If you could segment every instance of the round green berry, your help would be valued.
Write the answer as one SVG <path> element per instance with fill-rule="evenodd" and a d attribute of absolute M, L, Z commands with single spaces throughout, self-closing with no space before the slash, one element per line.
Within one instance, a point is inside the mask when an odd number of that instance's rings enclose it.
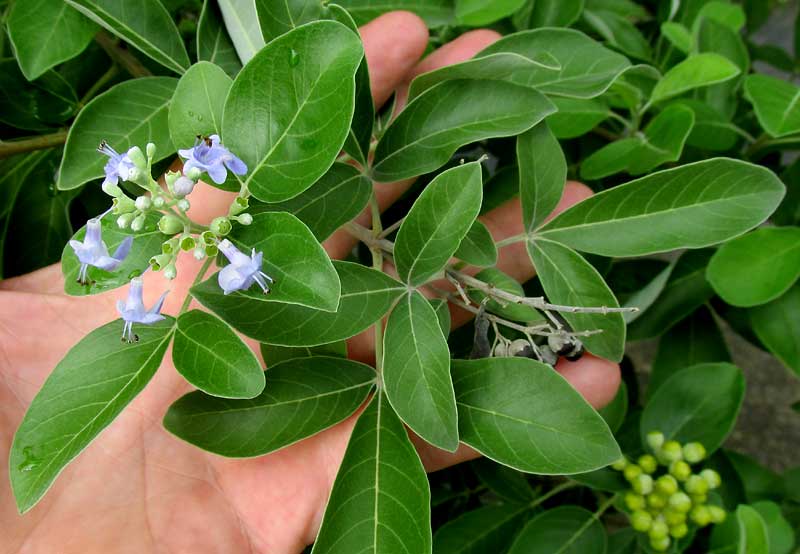
<path fill-rule="evenodd" d="M 621 471 L 622 471 L 627 467 L 628 463 L 627 459 L 624 456 L 619 459 L 611 464 L 611 466 L 614 470 Z"/>
<path fill-rule="evenodd" d="M 655 519 L 652 523 L 648 532 L 649 537 L 652 539 L 659 539 L 668 536 L 669 532 L 669 528 L 665 521 L 661 519 Z"/>
<path fill-rule="evenodd" d="M 711 521 L 711 515 L 710 511 L 708 507 L 703 505 L 699 505 L 701 506 L 696 506 L 691 510 L 690 517 L 692 521 L 701 527 L 707 526 Z"/>
<path fill-rule="evenodd" d="M 646 441 L 649 447 L 655 452 L 659 452 L 664 444 L 665 440 L 664 434 L 660 432 L 656 431 L 650 431 L 646 437 Z"/>
<path fill-rule="evenodd" d="M 725 521 L 727 514 L 726 512 L 722 507 L 712 505 L 707 507 L 709 513 L 710 519 L 712 523 L 717 524 L 721 523 Z"/>
<path fill-rule="evenodd" d="M 658 463 L 655 457 L 646 453 L 637 460 L 638 465 L 642 468 L 643 472 L 647 474 L 652 474 L 656 471 L 658 467 Z"/>
<path fill-rule="evenodd" d="M 692 442 L 683 446 L 682 453 L 683 453 L 683 457 L 688 463 L 693 464 L 700 462 L 706 457 L 706 449 L 700 442 Z"/>
<path fill-rule="evenodd" d="M 643 473 L 642 468 L 635 464 L 629 464 L 624 468 L 623 473 L 624 476 L 627 481 L 632 482 L 639 476 Z"/>
<path fill-rule="evenodd" d="M 650 541 L 650 545 L 652 549 L 659 552 L 663 552 L 668 550 L 671 544 L 671 541 L 669 537 L 665 537 L 658 539 L 653 539 L 651 536 Z"/>
<path fill-rule="evenodd" d="M 685 523 L 681 523 L 670 527 L 669 532 L 670 536 L 676 539 L 684 538 L 688 533 L 688 527 Z"/>
<path fill-rule="evenodd" d="M 679 491 L 679 486 L 677 480 L 671 475 L 666 474 L 661 476 L 656 480 L 655 485 L 656 490 L 667 495 L 671 495 Z"/>
<path fill-rule="evenodd" d="M 671 463 L 669 467 L 669 474 L 676 478 L 679 481 L 686 481 L 690 477 L 692 473 L 689 464 L 682 460 L 678 460 Z"/>
<path fill-rule="evenodd" d="M 712 469 L 703 469 L 699 475 L 708 483 L 709 489 L 714 489 L 718 488 L 721 484 L 721 478 L 718 472 Z"/>
<path fill-rule="evenodd" d="M 645 498 L 641 495 L 637 494 L 633 492 L 626 492 L 624 499 L 625 505 L 632 511 L 636 511 L 644 509 L 646 505 Z"/>
<path fill-rule="evenodd" d="M 158 228 L 162 233 L 171 235 L 179 232 L 183 230 L 184 226 L 183 222 L 175 216 L 167 214 L 163 216 L 158 223 Z"/>
<path fill-rule="evenodd" d="M 666 462 L 671 463 L 682 459 L 683 453 L 681 445 L 677 441 L 671 440 L 664 443 L 660 452 L 661 456 Z"/>
<path fill-rule="evenodd" d="M 670 526 L 681 525 L 679 524 L 685 523 L 687 518 L 686 513 L 679 511 L 672 507 L 669 507 L 663 511 L 663 515 L 667 524 Z"/>
<path fill-rule="evenodd" d="M 649 495 L 653 490 L 653 480 L 651 476 L 647 474 L 640 474 L 636 479 L 631 482 L 632 488 L 638 493 L 644 495 Z"/>
<path fill-rule="evenodd" d="M 689 495 L 693 505 L 697 506 L 698 505 L 702 505 L 707 503 L 708 499 L 708 494 L 692 494 Z"/>
<path fill-rule="evenodd" d="M 631 525 L 636 531 L 643 532 L 648 532 L 653 522 L 653 518 L 648 512 L 642 511 L 635 511 L 630 518 Z"/>
<path fill-rule="evenodd" d="M 690 498 L 686 493 L 682 492 L 677 492 L 670 496 L 668 501 L 669 505 L 674 511 L 678 512 L 685 513 L 689 512 L 692 506 L 692 502 Z"/>
<path fill-rule="evenodd" d="M 709 489 L 709 484 L 704 478 L 699 475 L 691 475 L 686 481 L 684 485 L 685 490 L 691 495 L 703 495 L 707 493 Z"/>
<path fill-rule="evenodd" d="M 647 504 L 652 508 L 656 508 L 659 509 L 664 508 L 667 504 L 667 497 L 659 493 L 652 493 L 646 497 Z"/>

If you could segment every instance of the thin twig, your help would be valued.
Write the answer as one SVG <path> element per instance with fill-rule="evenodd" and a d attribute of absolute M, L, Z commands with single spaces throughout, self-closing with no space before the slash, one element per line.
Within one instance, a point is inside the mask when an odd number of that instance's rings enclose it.
<path fill-rule="evenodd" d="M 115 77 L 119 72 L 119 67 L 116 63 L 112 63 L 108 70 L 97 80 L 83 96 L 78 103 L 77 108 L 80 109 L 96 96 L 99 91 Z"/>
<path fill-rule="evenodd" d="M 95 35 L 95 40 L 109 56 L 113 61 L 134 77 L 143 77 L 152 76 L 152 73 L 128 50 L 120 45 L 118 40 L 106 31 L 102 30 Z"/>
<path fill-rule="evenodd" d="M 388 227 L 383 230 L 378 236 L 382 239 L 387 237 L 401 226 L 405 218 L 401 218 L 401 219 L 397 221 Z"/>
<path fill-rule="evenodd" d="M 7 141 L 0 141 L 0 159 L 22 153 L 45 149 L 62 145 L 66 142 L 68 130 L 62 130 L 50 134 L 42 135 L 26 138 Z"/>

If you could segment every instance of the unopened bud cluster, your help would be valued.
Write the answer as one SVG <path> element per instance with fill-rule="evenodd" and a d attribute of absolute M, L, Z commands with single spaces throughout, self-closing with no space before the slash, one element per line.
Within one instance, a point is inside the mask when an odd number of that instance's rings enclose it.
<path fill-rule="evenodd" d="M 695 474 L 691 466 L 700 462 L 706 457 L 706 451 L 702 444 L 695 442 L 682 445 L 674 440 L 666 441 L 663 433 L 655 431 L 647 434 L 647 443 L 653 453 L 640 456 L 635 463 L 624 458 L 611 465 L 614 469 L 622 472 L 632 489 L 624 495 L 624 501 L 630 512 L 630 523 L 634 529 L 648 535 L 651 548 L 657 551 L 666 551 L 673 541 L 685 537 L 689 532 L 689 525 L 700 527 L 723 522 L 727 514 L 723 508 L 708 503 L 708 492 L 721 486 L 721 479 L 718 473 L 712 469 L 703 469 Z"/>

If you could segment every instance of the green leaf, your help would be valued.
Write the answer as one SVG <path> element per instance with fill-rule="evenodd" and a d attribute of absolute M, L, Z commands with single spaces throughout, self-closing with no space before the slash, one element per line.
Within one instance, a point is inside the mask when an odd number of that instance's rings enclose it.
<path fill-rule="evenodd" d="M 683 443 L 696 441 L 702 443 L 709 453 L 715 451 L 723 442 L 733 428 L 743 400 L 745 387 L 744 376 L 739 368 L 729 363 L 708 363 L 690 367 L 677 372 L 664 382 L 653 395 L 645 407 L 640 424 L 641 439 L 644 445 L 647 433 L 655 430 L 663 432 L 667 440 L 676 440 Z"/>
<path fill-rule="evenodd" d="M 542 474 L 569 474 L 589 471 L 609 464 L 620 457 L 620 451 L 607 425 L 563 377 L 547 365 L 525 358 L 487 358 L 475 360 L 453 360 L 451 366 L 459 413 L 459 428 L 461 440 L 487 457 L 521 471 Z"/>
<path fill-rule="evenodd" d="M 627 17 L 608 10 L 585 9 L 582 14 L 583 20 L 612 46 L 623 53 L 632 57 L 647 61 L 651 59 L 652 54 L 650 46 L 647 40 L 638 29 Z"/>
<path fill-rule="evenodd" d="M 712 258 L 708 266 L 706 276 L 716 292 L 729 304 L 741 307 L 750 307 L 766 303 L 784 294 L 800 277 L 800 227 L 764 227 L 730 241 L 722 245 Z"/>
<path fill-rule="evenodd" d="M 479 458 L 470 463 L 472 469 L 483 484 L 487 486 L 489 490 L 500 498 L 515 504 L 528 504 L 539 495 L 530 485 L 525 474 L 486 458 Z"/>
<path fill-rule="evenodd" d="M 221 133 L 222 123 L 222 116 L 225 100 L 232 83 L 231 78 L 219 67 L 209 62 L 201 61 L 191 66 L 181 78 L 175 90 L 170 106 L 168 121 L 172 143 L 178 148 L 190 148 L 195 142 L 198 135 L 204 136 Z"/>
<path fill-rule="evenodd" d="M 275 280 L 266 296 L 259 290 L 248 296 L 252 299 L 260 298 L 266 310 L 271 303 L 294 304 L 335 313 L 338 306 L 341 289 L 339 279 L 328 255 L 305 224 L 291 214 L 283 212 L 269 212 L 254 215 L 251 225 L 237 227 L 230 237 L 232 241 L 251 250 L 264 253 L 263 271 Z"/>
<path fill-rule="evenodd" d="M 660 30 L 663 36 L 676 48 L 687 55 L 692 49 L 694 40 L 690 31 L 685 26 L 680 23 L 669 21 L 661 24 Z"/>
<path fill-rule="evenodd" d="M 525 0 L 491 0 L 487 2 L 486 0 L 455 0 L 455 13 L 459 24 L 474 27 L 484 26 L 504 18 L 510 15 L 516 11 L 524 4 Z"/>
<path fill-rule="evenodd" d="M 226 27 L 239 59 L 243 65 L 249 62 L 265 45 L 265 41 L 260 29 L 259 20 L 256 9 L 255 0 L 217 0 L 218 4 Z"/>
<path fill-rule="evenodd" d="M 365 400 L 375 381 L 375 373 L 372 368 L 360 363 L 336 357 L 316 356 L 289 360 L 275 365 L 261 375 L 266 377 L 266 386 L 261 394 L 251 399 L 228 399 L 209 396 L 198 390 L 183 396 L 171 405 L 164 418 L 164 427 L 178 437 L 204 450 L 228 457 L 254 457 L 278 450 L 317 433 L 338 423 L 350 416 Z"/>
<path fill-rule="evenodd" d="M 520 533 L 509 551 L 509 554 L 522 554 L 533 552 L 540 554 L 605 554 L 607 546 L 607 537 L 603 526 L 591 511 L 575 506 L 563 506 L 541 513 L 527 524 Z"/>
<path fill-rule="evenodd" d="M 414 99 L 388 127 L 377 146 L 372 173 L 373 178 L 380 182 L 389 182 L 419 175 L 436 169 L 444 164 L 460 146 L 487 138 L 512 136 L 527 130 L 556 110 L 545 96 L 535 90 L 503 81 L 450 80 L 442 82 Z M 441 109 L 442 105 L 449 106 L 445 111 Z"/>
<path fill-rule="evenodd" d="M 675 266 L 676 260 L 670 263 L 652 279 L 649 283 L 626 298 L 622 305 L 625 307 L 635 307 L 639 311 L 633 312 L 627 312 L 623 314 L 623 318 L 628 325 L 640 317 L 657 299 L 663 291 Z"/>
<path fill-rule="evenodd" d="M 584 8 L 584 0 L 529 0 L 527 6 L 518 15 L 518 19 L 515 19 L 520 29 L 530 29 L 544 27 L 567 27 L 578 20 Z"/>
<path fill-rule="evenodd" d="M 720 151 L 726 151 L 732 149 L 740 138 L 741 130 L 726 118 L 711 105 L 700 100 L 686 99 L 675 102 L 692 110 L 695 117 L 695 122 L 686 144 L 700 149 Z"/>
<path fill-rule="evenodd" d="M 151 257 L 161 253 L 161 245 L 169 237 L 156 228 L 160 215 L 151 213 L 145 220 L 143 229 L 137 233 L 127 229 L 120 229 L 112 216 L 106 216 L 101 222 L 101 231 L 103 240 L 112 254 L 127 236 L 134 236 L 130 252 L 119 266 L 111 273 L 92 266 L 88 268 L 89 283 L 84 285 L 77 282 L 78 273 L 81 265 L 71 245 L 65 244 L 61 257 L 61 267 L 64 278 L 64 290 L 68 295 L 77 296 L 97 294 L 129 284 L 130 279 L 142 273 L 147 267 Z M 85 225 L 72 238 L 81 242 L 85 236 Z"/>
<path fill-rule="evenodd" d="M 591 472 L 571 475 L 570 478 L 578 483 L 599 491 L 614 492 L 622 492 L 630 490 L 630 484 L 626 481 L 621 473 L 609 467 L 604 467 Z"/>
<path fill-rule="evenodd" d="M 763 222 L 777 207 L 784 195 L 785 188 L 778 178 L 766 168 L 733 159 L 717 158 L 662 171 L 605 191 L 581 202 L 561 214 L 541 228 L 537 236 L 566 244 L 581 251 L 613 257 L 638 256 L 684 248 L 698 248 L 724 241 L 739 235 Z"/>
<path fill-rule="evenodd" d="M 693 55 L 671 68 L 656 85 L 651 96 L 651 103 L 659 102 L 695 89 L 726 81 L 739 75 L 741 71 L 737 66 L 725 57 L 715 53 L 703 53 Z"/>
<path fill-rule="evenodd" d="M 301 25 L 320 19 L 323 11 L 322 1 L 317 0 L 308 1 L 304 0 L 287 0 L 280 2 L 276 2 L 269 0 L 255 0 L 255 5 L 263 38 L 268 43 L 275 38 Z"/>
<path fill-rule="evenodd" d="M 637 340 L 658 336 L 692 313 L 715 294 L 705 278 L 706 268 L 713 251 L 708 249 L 685 252 L 678 260 L 662 292 L 649 309 L 631 324 L 628 335 L 628 340 Z"/>
<path fill-rule="evenodd" d="M 355 426 L 334 484 L 313 549 L 313 554 L 351 554 L 355 552 L 376 554 L 386 552 L 431 553 L 430 502 L 430 491 L 425 471 L 401 421 L 392 410 L 384 395 L 379 392 L 360 416 Z"/>
<path fill-rule="evenodd" d="M 630 62 L 623 56 L 603 46 L 598 42 L 578 31 L 570 29 L 550 29 L 544 28 L 507 35 L 479 53 L 480 56 L 504 52 L 516 53 L 531 59 L 539 59 L 546 54 L 556 60 L 561 68 L 557 73 L 549 69 L 534 68 L 514 73 L 511 78 L 511 82 L 537 88 L 540 92 L 550 95 L 563 96 L 575 98 L 590 98 L 601 95 L 630 66 Z"/>
<path fill-rule="evenodd" d="M 232 78 L 241 70 L 242 65 L 234 47 L 232 40 L 222 23 L 222 16 L 216 2 L 209 1 L 204 3 L 198 22 L 196 42 L 197 46 L 197 59 L 201 61 L 208 61 L 219 66 Z"/>
<path fill-rule="evenodd" d="M 359 37 L 343 25 L 332 21 L 318 21 L 297 28 L 273 40 L 256 55 L 236 77 L 225 104 L 223 130 L 226 145 L 248 165 L 249 172 L 246 183 L 255 197 L 266 202 L 276 202 L 290 199 L 307 189 L 330 168 L 341 149 L 349 130 L 354 108 L 354 76 L 363 56 L 363 50 Z"/>
<path fill-rule="evenodd" d="M 32 81 L 53 67 L 80 54 L 88 45 L 97 31 L 96 26 L 61 0 L 30 0 L 13 3 L 7 17 L 8 34 L 20 67 L 27 79 Z"/>
<path fill-rule="evenodd" d="M 751 324 L 754 332 L 767 349 L 781 361 L 784 365 L 793 370 L 796 374 L 800 375 L 800 316 L 800 285 L 795 285 L 784 295 L 769 303 L 754 308 L 749 311 Z"/>
<path fill-rule="evenodd" d="M 477 161 L 447 170 L 430 182 L 414 203 L 404 220 L 396 237 L 394 252 L 394 259 L 400 278 L 412 286 L 420 285 L 440 271 L 457 249 L 478 215 L 482 199 L 481 165 Z"/>
<path fill-rule="evenodd" d="M 214 277 L 192 288 L 191 292 L 199 302 L 218 315 L 240 332 L 264 343 L 285 346 L 316 346 L 348 338 L 361 332 L 383 316 L 402 293 L 406 290 L 404 286 L 381 272 L 357 264 L 337 261 L 333 263 L 341 282 L 341 298 L 337 312 L 323 311 L 299 305 L 274 302 L 266 305 L 260 291 L 234 294 L 225 296 Z"/>
<path fill-rule="evenodd" d="M 430 299 L 429 301 L 436 314 L 439 325 L 445 338 L 449 335 L 451 326 L 451 319 L 448 302 L 441 298 Z"/>
<path fill-rule="evenodd" d="M 503 304 L 494 299 L 490 299 L 485 305 L 488 312 L 498 315 L 504 318 L 525 323 L 531 325 L 545 321 L 543 315 L 535 309 L 529 306 L 509 303 Z M 475 275 L 476 278 L 500 290 L 523 297 L 527 295 L 520 283 L 500 270 L 492 267 L 483 270 Z M 470 288 L 468 292 L 469 297 L 478 305 L 482 305 L 486 296 L 482 291 Z"/>
<path fill-rule="evenodd" d="M 190 383 L 207 394 L 224 398 L 252 398 L 260 394 L 264 388 L 264 374 L 260 363 L 251 350 L 225 322 L 206 312 L 193 310 L 183 314 L 178 318 L 175 338 L 172 351 L 172 357 L 176 370 Z"/>
<path fill-rule="evenodd" d="M 700 10 L 694 23 L 694 27 L 697 28 L 701 22 L 703 18 L 711 19 L 728 27 L 738 33 L 744 26 L 746 22 L 746 16 L 741 6 L 722 1 L 711 1 L 704 4 Z"/>
<path fill-rule="evenodd" d="M 314 347 L 286 347 L 263 344 L 260 344 L 260 351 L 268 369 L 283 361 L 301 358 L 308 358 L 316 356 L 327 356 L 347 358 L 347 346 L 345 341 L 339 341 Z"/>
<path fill-rule="evenodd" d="M 493 266 L 497 261 L 497 249 L 492 236 L 487 227 L 480 221 L 476 219 L 462 240 L 453 256 L 471 265 L 479 267 Z"/>
<path fill-rule="evenodd" d="M 556 72 L 560 69 L 558 62 L 548 54 L 539 54 L 534 59 L 512 52 L 500 52 L 498 53 L 475 57 L 466 61 L 445 66 L 435 70 L 424 73 L 414 78 L 409 89 L 409 102 L 434 86 L 444 81 L 461 79 L 502 80 L 510 80 L 515 73 L 527 71 Z"/>
<path fill-rule="evenodd" d="M 774 502 L 766 501 L 761 501 L 752 504 L 751 506 L 761 517 L 765 523 L 769 540 L 769 554 L 790 554 L 795 544 L 795 531 L 783 515 L 780 506 Z"/>
<path fill-rule="evenodd" d="M 358 26 L 363 25 L 385 13 L 400 10 L 411 11 L 425 20 L 429 27 L 437 27 L 455 23 L 453 0 L 339 0 L 337 3 L 346 8 Z"/>
<path fill-rule="evenodd" d="M 538 240 L 528 243 L 528 250 L 548 299 L 551 303 L 569 306 L 616 308 L 620 305 L 598 271 L 581 256 L 569 248 L 561 244 L 544 240 Z M 580 338 L 587 349 L 595 355 L 614 361 L 620 361 L 624 352 L 625 336 L 625 323 L 620 313 L 579 313 L 561 312 L 574 331 L 588 331 L 599 330 L 603 332 Z"/>
<path fill-rule="evenodd" d="M 71 127 L 66 144 L 57 184 L 60 190 L 74 189 L 91 180 L 103 177 L 103 169 L 109 158 L 96 151 L 102 139 L 120 153 L 135 145 L 142 147 L 149 141 L 158 145 L 154 161 L 159 161 L 175 153 L 170 137 L 168 122 L 168 108 L 179 80 L 168 77 L 146 77 L 123 82 L 93 99 L 80 113 Z"/>
<path fill-rule="evenodd" d="M 254 215 L 261 212 L 282 211 L 289 212 L 306 224 L 317 239 L 323 241 L 342 225 L 358 216 L 367 205 L 372 189 L 372 184 L 369 179 L 352 166 L 335 162 L 322 177 L 308 189 L 292 199 L 281 202 L 268 204 L 252 203 L 249 212 Z"/>
<path fill-rule="evenodd" d="M 505 504 L 496 506 L 490 505 L 466 512 L 447 522 L 436 531 L 433 538 L 433 553 L 438 554 L 487 554 L 507 551 L 525 519 L 526 513 L 530 509 L 527 505 Z"/>
<path fill-rule="evenodd" d="M 558 111 L 547 118 L 548 125 L 554 136 L 560 139 L 575 138 L 587 133 L 609 117 L 610 109 L 605 100 L 601 98 L 587 99 L 576 99 L 560 97 L 555 97 L 551 99 L 556 106 Z"/>
<path fill-rule="evenodd" d="M 608 424 L 610 429 L 615 433 L 618 431 L 624 422 L 628 407 L 628 395 L 626 382 L 622 381 L 614 397 L 611 402 L 601 409 L 598 412 Z"/>
<path fill-rule="evenodd" d="M 566 181 L 567 165 L 563 152 L 557 140 L 550 131 L 548 124 L 544 122 L 517 137 L 516 149 L 520 179 L 520 198 L 523 224 L 526 231 L 531 232 L 544 222 L 545 218 L 550 215 L 560 201 Z"/>
<path fill-rule="evenodd" d="M 743 554 L 770 554 L 771 550 L 768 532 L 765 522 L 758 512 L 753 507 L 745 505 L 740 505 L 736 510 L 736 519 L 738 523 L 739 531 L 739 551 Z"/>
<path fill-rule="evenodd" d="M 757 118 L 763 129 L 773 137 L 782 137 L 800 131 L 800 88 L 790 82 L 770 76 L 759 74 L 751 74 L 744 81 L 744 94 L 753 106 Z"/>
<path fill-rule="evenodd" d="M 64 125 L 75 113 L 78 101 L 75 92 L 65 78 L 54 71 L 49 71 L 33 82 L 28 82 L 14 58 L 0 59 L 0 122 L 19 129 L 42 132 L 52 131 L 54 125 Z"/>
<path fill-rule="evenodd" d="M 658 349 L 652 367 L 647 390 L 648 396 L 652 396 L 655 392 L 671 375 L 685 368 L 700 364 L 716 362 L 729 362 L 731 358 L 726 343 L 718 325 L 709 309 L 705 307 L 699 307 L 694 313 L 672 328 L 660 338 Z"/>
<path fill-rule="evenodd" d="M 138 342 L 131 345 L 119 340 L 123 324 L 121 320 L 114 321 L 94 330 L 71 349 L 55 368 L 35 397 L 16 433 L 11 447 L 9 463 L 11 485 L 20 514 L 26 512 L 39 501 L 65 466 L 74 458 L 141 392 L 157 370 L 173 333 L 174 319 L 168 319 L 149 326 L 137 326 Z"/>
<path fill-rule="evenodd" d="M 434 446 L 452 452 L 458 448 L 458 435 L 457 412 L 450 371 L 450 353 L 436 314 L 430 304 L 417 290 L 404 296 L 393 309 L 387 321 L 383 341 L 382 373 L 386 396 L 399 417 L 419 436 Z"/>
<path fill-rule="evenodd" d="M 66 0 L 66 2 L 89 18 L 120 37 L 163 66 L 178 73 L 184 73 L 191 63 L 178 30 L 171 16 L 159 0 Z"/>

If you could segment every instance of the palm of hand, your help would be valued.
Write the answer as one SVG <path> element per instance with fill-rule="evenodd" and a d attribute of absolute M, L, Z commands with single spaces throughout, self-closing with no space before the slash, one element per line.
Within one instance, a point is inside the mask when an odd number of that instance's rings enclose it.
<path fill-rule="evenodd" d="M 168 352 L 157 374 L 144 391 L 91 446 L 68 467 L 42 502 L 22 518 L 17 514 L 7 481 L 0 489 L 0 521 L 5 535 L 0 543 L 0 552 L 246 552 L 295 553 L 313 540 L 355 417 L 304 441 L 267 456 L 244 460 L 228 460 L 203 452 L 172 437 L 161 427 L 161 418 L 174 400 L 191 388 L 175 370 Z M 68 349 L 94 328 L 117 317 L 114 303 L 123 293 L 116 291 L 88 298 L 65 297 L 59 267 L 55 266 L 0 284 L 3 310 L 0 314 L 0 463 L 7 476 L 8 453 L 15 430 L 41 384 Z M 424 24 L 410 14 L 396 13 L 384 16 L 362 28 L 376 103 L 382 103 L 394 89 L 408 82 L 414 74 L 466 59 L 497 38 L 494 33 L 477 31 L 463 36 L 417 64 L 427 42 Z M 601 405 L 612 398 L 619 380 L 617 366 L 588 356 L 581 362 L 558 367 L 592 404 Z M 177 279 L 169 284 L 157 275 L 151 275 L 144 289 L 147 306 L 160 290 L 171 289 L 163 312 L 176 314 L 200 264 L 184 258 Z M 487 215 L 486 221 L 497 239 L 520 232 L 509 226 L 520 206 L 512 202 Z M 421 446 L 420 452 L 427 468 L 433 470 L 474 455 L 464 446 L 453 456 Z M 204 186 L 192 195 L 195 206 L 211 215 L 228 200 L 220 192 Z M 505 248 L 499 266 L 518 278 L 530 278 L 533 269 L 511 248 Z M 348 341 L 350 356 L 368 362 L 373 353 L 369 333 Z M 353 244 L 341 231 L 324 244 L 332 257 L 343 257 Z M 378 186 L 379 202 L 386 208 L 404 190 L 408 183 Z M 561 209 L 587 195 L 586 190 L 575 185 L 567 188 Z M 453 318 L 456 324 L 465 320 L 463 313 Z"/>

